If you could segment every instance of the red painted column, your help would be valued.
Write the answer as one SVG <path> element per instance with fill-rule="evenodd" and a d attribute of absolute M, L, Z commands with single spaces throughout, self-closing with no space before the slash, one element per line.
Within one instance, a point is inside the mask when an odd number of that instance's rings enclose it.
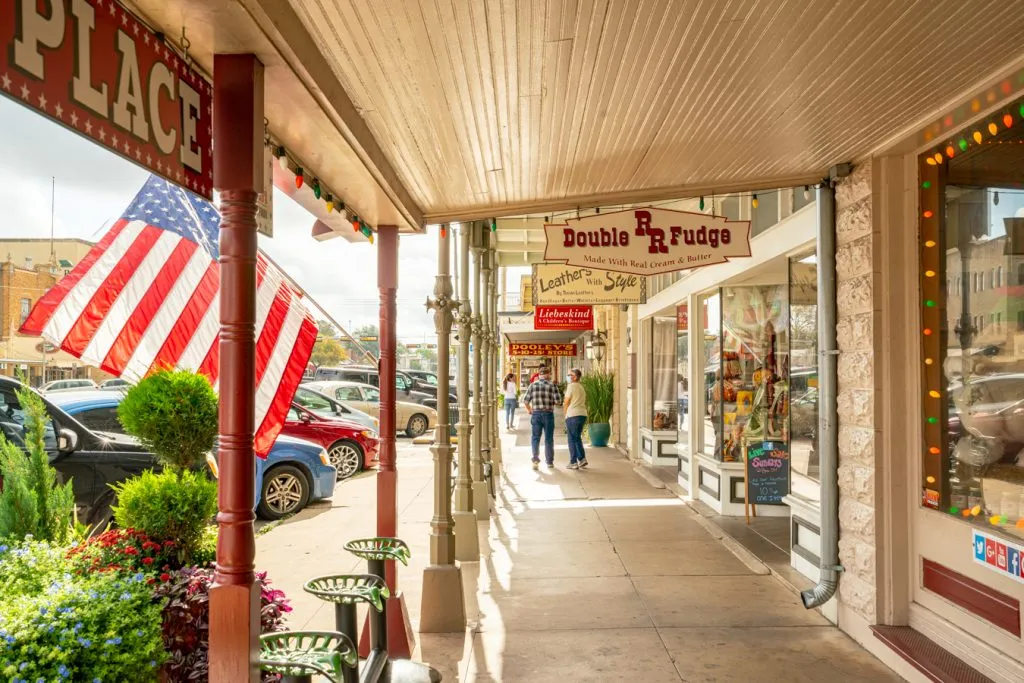
<path fill-rule="evenodd" d="M 380 456 L 377 477 L 377 535 L 384 537 L 397 537 L 397 480 L 396 433 L 397 429 L 396 410 L 396 369 L 397 322 L 396 301 L 398 282 L 398 257 L 399 235 L 397 226 L 379 226 L 378 231 L 378 286 L 380 299 L 379 328 L 380 359 L 379 364 L 380 399 Z M 392 658 L 410 658 L 413 638 L 404 597 L 398 590 L 397 569 L 394 561 L 386 563 L 386 580 L 393 596 L 388 602 L 388 649 Z M 365 640 L 366 628 L 360 641 Z"/>
<path fill-rule="evenodd" d="M 257 664 L 260 627 L 259 589 L 255 585 L 254 489 L 255 465 L 253 452 L 255 381 L 256 258 L 257 248 L 256 197 L 262 185 L 263 135 L 263 67 L 254 55 L 214 55 L 214 185 L 220 193 L 222 219 L 220 227 L 220 367 L 218 539 L 214 583 L 210 591 L 209 659 L 211 683 L 259 682 Z"/>

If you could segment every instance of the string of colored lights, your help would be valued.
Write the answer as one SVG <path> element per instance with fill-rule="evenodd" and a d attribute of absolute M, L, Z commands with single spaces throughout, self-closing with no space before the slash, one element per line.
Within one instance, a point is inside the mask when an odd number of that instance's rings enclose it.
<path fill-rule="evenodd" d="M 995 139 L 999 135 L 1024 122 L 1024 101 L 990 116 L 986 120 L 970 126 L 921 155 L 919 166 L 919 220 L 920 238 L 922 373 L 925 381 L 924 406 L 924 457 L 922 499 L 925 506 L 940 509 L 942 504 L 941 480 L 944 467 L 943 456 L 950 448 L 948 431 L 949 389 L 943 375 L 942 363 L 943 349 L 947 347 L 949 333 L 944 324 L 946 317 L 946 304 L 943 296 L 947 247 L 945 243 L 945 218 L 941 205 L 948 169 L 948 161 L 981 146 L 1014 143 Z M 950 497 L 947 512 L 969 518 L 982 516 L 984 509 L 977 501 L 958 501 Z M 1000 514 L 993 514 L 986 519 L 993 526 L 1007 525 L 1011 520 Z M 993 203 L 998 204 L 999 193 L 1014 194 L 1013 189 L 994 191 Z M 1024 529 L 1024 517 L 1016 521 L 1016 528 Z"/>

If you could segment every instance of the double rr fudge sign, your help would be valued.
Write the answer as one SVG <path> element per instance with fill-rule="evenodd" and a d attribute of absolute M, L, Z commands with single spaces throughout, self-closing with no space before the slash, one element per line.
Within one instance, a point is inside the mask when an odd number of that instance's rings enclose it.
<path fill-rule="evenodd" d="M 6 0 L 0 4 L 0 92 L 159 175 L 209 199 L 212 195 L 212 86 L 175 53 L 173 49 L 114 0 Z"/>
<path fill-rule="evenodd" d="M 594 215 L 570 220 L 563 224 L 545 224 L 546 248 L 544 261 L 597 268 L 615 272 L 646 276 L 723 263 L 733 258 L 750 256 L 750 221 L 732 221 L 720 216 L 653 208 L 647 208 Z"/>

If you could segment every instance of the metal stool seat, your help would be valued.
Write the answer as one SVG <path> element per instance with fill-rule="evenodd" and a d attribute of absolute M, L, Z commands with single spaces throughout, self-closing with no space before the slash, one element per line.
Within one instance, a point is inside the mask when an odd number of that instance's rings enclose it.
<path fill-rule="evenodd" d="M 324 601 L 339 604 L 352 604 L 363 602 L 370 604 L 378 611 L 383 610 L 383 600 L 390 597 L 390 592 L 382 577 L 368 574 L 353 574 L 349 575 L 336 575 L 324 576 L 312 579 L 305 584 L 304 590 Z"/>
<path fill-rule="evenodd" d="M 411 555 L 411 551 L 405 542 L 397 538 L 377 537 L 378 538 L 356 539 L 345 544 L 345 549 L 354 555 L 370 562 L 381 562 L 389 560 L 399 561 L 404 565 L 408 565 L 408 561 Z"/>
<path fill-rule="evenodd" d="M 333 683 L 341 683 L 346 670 L 356 667 L 358 662 L 356 649 L 352 641 L 342 633 L 326 631 L 307 631 L 303 632 L 282 632 L 260 635 L 261 650 L 259 664 L 263 671 L 279 674 L 283 677 L 281 683 L 311 683 L 313 674 L 325 676 Z"/>

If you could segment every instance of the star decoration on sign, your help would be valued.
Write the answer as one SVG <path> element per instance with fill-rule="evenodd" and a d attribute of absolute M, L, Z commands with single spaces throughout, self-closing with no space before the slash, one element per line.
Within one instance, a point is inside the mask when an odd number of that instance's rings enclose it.
<path fill-rule="evenodd" d="M 45 94 L 41 94 L 39 97 L 39 107 L 44 111 L 46 110 L 47 102 L 46 97 L 45 99 Z"/>
<path fill-rule="evenodd" d="M 112 137 L 112 146 L 116 149 L 118 146 L 118 139 L 116 135 L 115 135 L 113 136 Z M 100 135 L 101 139 L 105 139 L 105 133 L 101 130 Z"/>
<path fill-rule="evenodd" d="M 135 155 L 137 159 L 137 160 L 141 160 L 142 156 L 142 153 L 141 148 L 137 147 L 136 146 L 136 150 Z"/>
<path fill-rule="evenodd" d="M 76 113 L 72 112 L 70 116 L 70 119 L 73 126 L 76 127 L 78 126 L 78 117 Z"/>
<path fill-rule="evenodd" d="M 135 36 L 138 36 L 139 31 L 139 27 L 138 24 L 133 24 L 133 32 Z"/>
<path fill-rule="evenodd" d="M 0 75 L 0 81 L 2 81 L 2 88 L 10 92 L 11 80 L 5 71 L 1 77 Z"/>
<path fill-rule="evenodd" d="M 124 27 L 127 27 L 128 16 L 127 13 L 122 13 L 121 18 L 121 22 Z"/>
<path fill-rule="evenodd" d="M 63 120 L 63 108 L 58 102 L 55 106 L 55 114 L 58 119 Z"/>
<path fill-rule="evenodd" d="M 93 124 L 87 118 L 85 125 L 85 127 L 87 134 L 91 135 L 92 133 Z M 101 129 L 101 134 L 105 136 L 106 135 L 104 134 Z"/>
<path fill-rule="evenodd" d="M 116 11 L 113 0 L 111 1 L 108 7 L 110 15 L 114 16 Z"/>
<path fill-rule="evenodd" d="M 123 149 L 125 153 L 125 154 L 130 155 L 130 146 L 128 140 L 126 139 L 123 144 Z"/>
<path fill-rule="evenodd" d="M 146 164 L 147 166 L 151 166 L 152 164 L 152 159 L 151 155 L 147 154 L 146 159 Z"/>
<path fill-rule="evenodd" d="M 30 92 L 26 85 L 22 85 L 21 88 L 21 96 L 25 101 L 29 100 L 30 94 Z"/>
<path fill-rule="evenodd" d="M 144 42 L 147 46 L 149 45 L 150 37 L 150 35 L 147 31 L 143 36 Z"/>

